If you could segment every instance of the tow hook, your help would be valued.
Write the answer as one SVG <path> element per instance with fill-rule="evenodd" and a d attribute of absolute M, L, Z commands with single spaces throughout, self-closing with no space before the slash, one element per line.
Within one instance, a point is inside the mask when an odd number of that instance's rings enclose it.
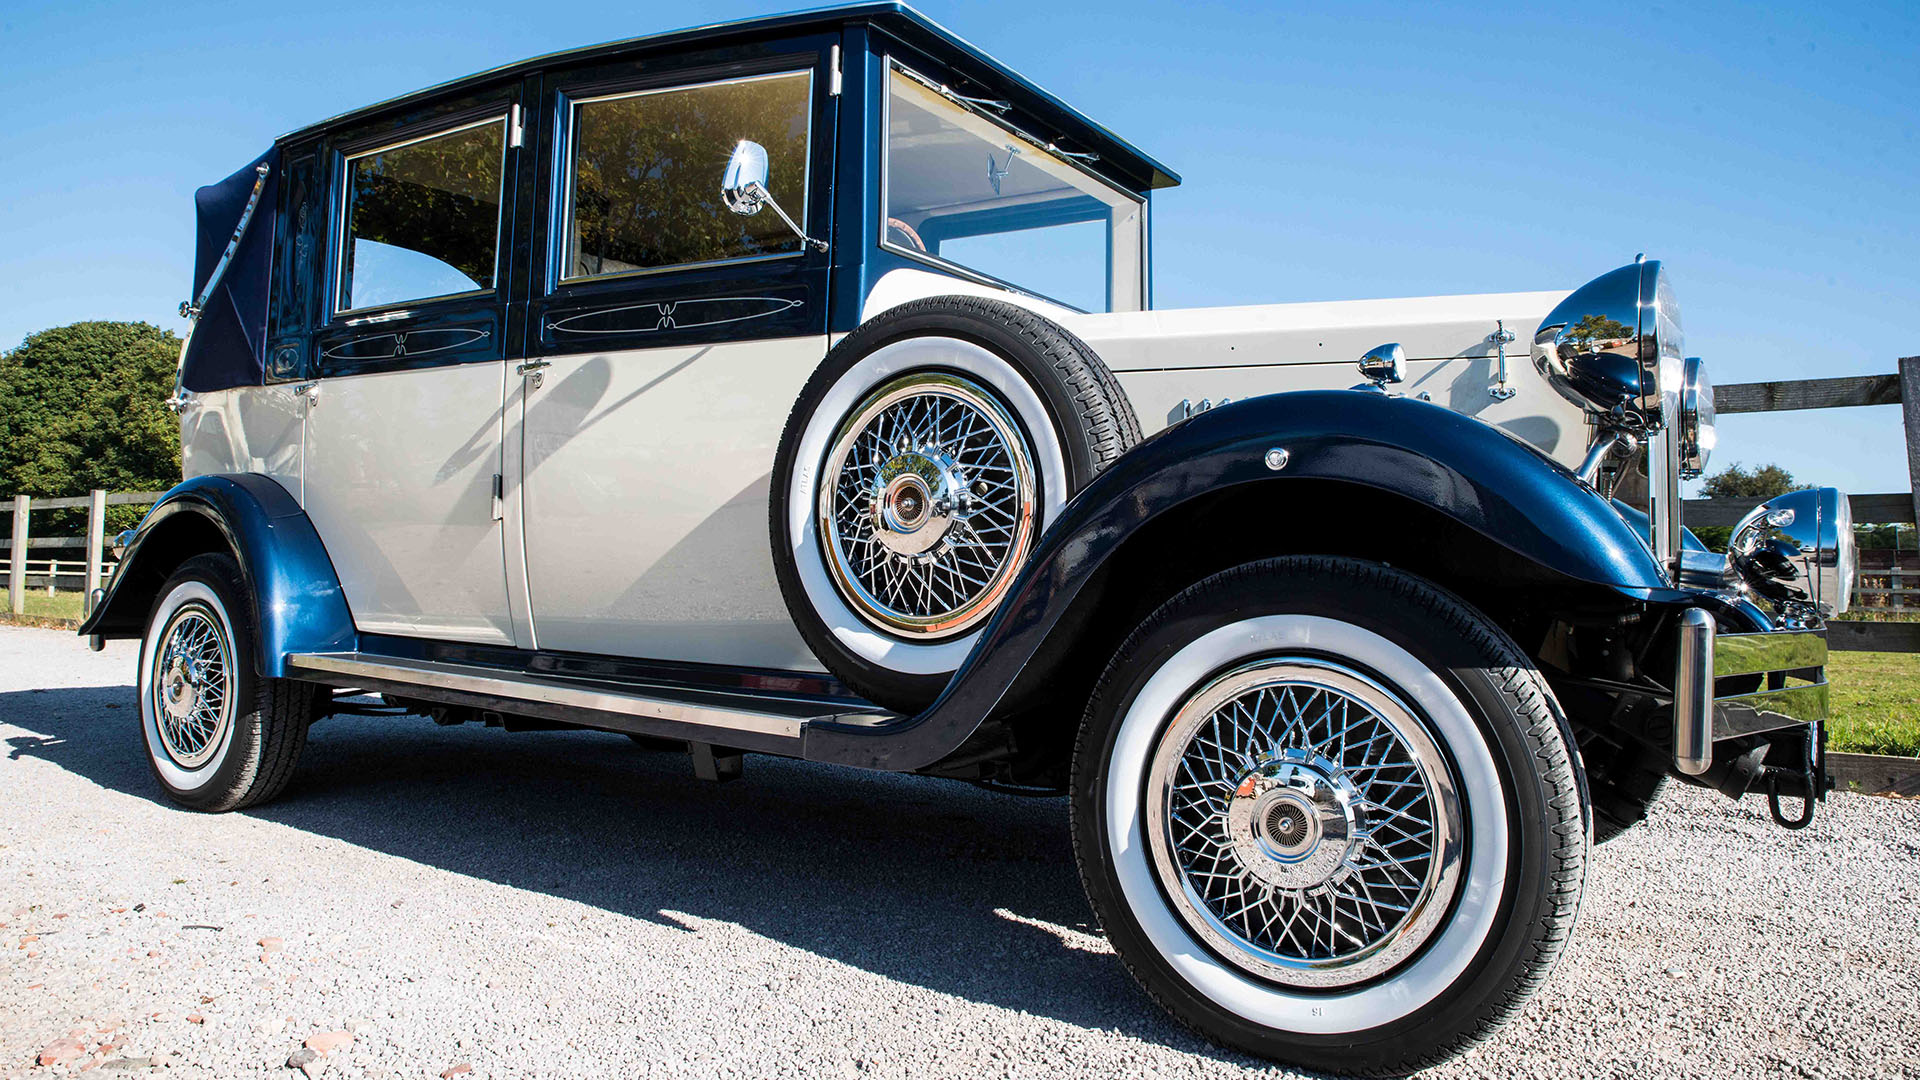
<path fill-rule="evenodd" d="M 1816 803 L 1822 801 L 1833 786 L 1820 759 L 1824 757 L 1824 727 L 1810 722 L 1804 742 L 1803 763 L 1799 769 L 1762 765 L 1758 779 L 1766 784 L 1769 812 L 1775 823 L 1787 829 L 1796 830 L 1806 827 L 1813 820 Z M 1803 799 L 1801 814 L 1795 818 L 1786 817 L 1781 801 L 1783 796 Z"/>

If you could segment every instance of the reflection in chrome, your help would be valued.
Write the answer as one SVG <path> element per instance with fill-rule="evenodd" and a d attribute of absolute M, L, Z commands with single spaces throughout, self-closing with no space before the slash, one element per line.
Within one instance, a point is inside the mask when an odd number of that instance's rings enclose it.
<path fill-rule="evenodd" d="M 1716 418 L 1713 386 L 1705 372 L 1704 363 L 1698 356 L 1685 359 L 1683 386 L 1680 399 L 1679 428 L 1680 475 L 1682 479 L 1696 479 L 1704 474 L 1706 466 L 1717 443 Z"/>
<path fill-rule="evenodd" d="M 1158 741 L 1148 782 L 1147 830 L 1153 863 L 1168 896 L 1190 929 L 1223 958 L 1252 975 L 1289 987 L 1328 988 L 1351 985 L 1378 976 L 1403 962 L 1437 931 L 1459 883 L 1464 833 L 1460 800 L 1447 761 L 1424 726 L 1397 693 L 1352 669 L 1322 659 L 1282 657 L 1256 661 L 1219 676 L 1188 699 Z"/>
<path fill-rule="evenodd" d="M 1776 606 L 1782 626 L 1817 625 L 1821 619 L 1844 614 L 1849 608 L 1857 573 L 1857 551 L 1848 496 L 1834 488 L 1808 488 L 1772 498 L 1749 511 L 1733 529 L 1726 552 L 1731 569 L 1756 593 Z"/>
<path fill-rule="evenodd" d="M 1013 417 L 984 387 L 956 375 L 922 372 L 886 383 L 852 411 L 837 433 L 826 458 L 818 514 L 827 563 L 844 598 L 868 622 L 891 633 L 928 641 L 961 633 L 988 616 L 1008 588 L 1031 546 L 1035 528 L 1036 487 L 1031 450 Z"/>
<path fill-rule="evenodd" d="M 233 669 L 231 651 L 217 615 L 205 605 L 195 601 L 178 609 L 161 635 L 154 659 L 150 707 L 166 753 L 182 768 L 193 769 L 207 762 L 218 750 L 232 719 Z"/>
<path fill-rule="evenodd" d="M 547 328 L 549 332 L 584 335 L 652 332 L 736 323 L 778 314 L 802 306 L 804 300 L 775 297 L 750 296 L 698 298 L 685 300 L 649 302 L 603 309 L 548 321 Z M 625 314 L 630 312 L 648 312 L 651 325 L 636 323 L 599 327 L 579 326 L 583 322 Z"/>
<path fill-rule="evenodd" d="M 1406 376 L 1406 362 L 1404 347 L 1399 342 L 1390 342 L 1371 349 L 1358 361 L 1358 371 L 1368 382 L 1352 389 L 1384 393 L 1386 384 L 1396 384 L 1404 381 Z"/>

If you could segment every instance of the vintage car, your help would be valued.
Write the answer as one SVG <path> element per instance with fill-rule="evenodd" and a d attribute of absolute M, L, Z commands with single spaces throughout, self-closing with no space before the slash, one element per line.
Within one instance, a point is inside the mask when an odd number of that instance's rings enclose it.
<path fill-rule="evenodd" d="M 464 78 L 295 131 L 227 180 L 201 190 L 193 320 L 176 394 L 187 476 L 125 537 L 120 569 L 80 633 L 139 640 L 140 741 L 166 795 L 200 811 L 247 808 L 283 790 L 314 722 L 334 712 L 410 712 L 507 728 L 596 728 L 686 750 L 701 777 L 734 777 L 746 752 L 950 778 L 1010 791 L 1064 794 L 1091 908 L 1126 967 L 1175 1016 L 1226 1045 L 1319 1070 L 1400 1073 L 1455 1053 L 1511 1016 L 1560 955 L 1579 907 L 1588 845 L 1635 823 L 1667 779 L 1765 798 L 1783 825 L 1804 822 L 1824 792 L 1825 618 L 1845 608 L 1855 558 L 1845 496 L 1804 490 L 1757 507 L 1718 555 L 1681 527 L 1680 481 L 1702 469 L 1714 439 L 1711 385 L 1685 349 L 1668 270 L 1639 257 L 1574 291 L 1161 311 L 1150 306 L 1150 199 L 1179 178 L 1126 141 L 902 4 L 867 3 L 580 48 Z"/>

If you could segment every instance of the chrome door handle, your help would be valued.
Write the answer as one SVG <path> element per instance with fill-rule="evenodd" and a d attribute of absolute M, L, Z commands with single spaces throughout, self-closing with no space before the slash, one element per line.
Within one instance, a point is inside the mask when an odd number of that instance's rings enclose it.
<path fill-rule="evenodd" d="M 530 359 L 518 363 L 515 370 L 519 374 L 530 377 L 530 384 L 532 388 L 538 389 L 543 383 L 543 370 L 551 365 L 551 361 L 543 359 Z"/>
<path fill-rule="evenodd" d="M 289 392 L 296 397 L 305 396 L 310 407 L 317 407 L 320 396 L 320 383 L 315 381 L 301 383 L 289 388 Z"/>

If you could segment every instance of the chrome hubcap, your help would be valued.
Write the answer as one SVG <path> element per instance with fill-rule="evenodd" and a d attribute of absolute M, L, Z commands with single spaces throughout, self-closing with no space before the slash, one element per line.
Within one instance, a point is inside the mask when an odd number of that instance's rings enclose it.
<path fill-rule="evenodd" d="M 987 390 L 966 378 L 942 373 L 918 373 L 887 383 L 858 406 L 841 426 L 827 455 L 818 514 L 828 565 L 841 596 L 871 625 L 910 638 L 935 639 L 962 633 L 986 617 L 1001 598 L 1030 547 L 1034 528 L 1035 484 L 1031 454 L 1016 422 Z"/>
<path fill-rule="evenodd" d="M 1464 831 L 1458 795 L 1445 758 L 1422 723 L 1397 693 L 1355 670 L 1317 658 L 1276 658 L 1247 664 L 1204 685 L 1176 714 L 1156 746 L 1148 788 L 1149 848 L 1163 888 L 1188 928 L 1227 961 L 1262 979 L 1291 987 L 1331 989 L 1380 976 L 1412 955 L 1438 929 L 1459 882 Z"/>
<path fill-rule="evenodd" d="M 168 756 L 184 769 L 198 767 L 215 755 L 231 721 L 231 650 L 216 613 L 196 600 L 177 609 L 160 636 L 151 685 L 152 710 L 160 740 Z"/>

